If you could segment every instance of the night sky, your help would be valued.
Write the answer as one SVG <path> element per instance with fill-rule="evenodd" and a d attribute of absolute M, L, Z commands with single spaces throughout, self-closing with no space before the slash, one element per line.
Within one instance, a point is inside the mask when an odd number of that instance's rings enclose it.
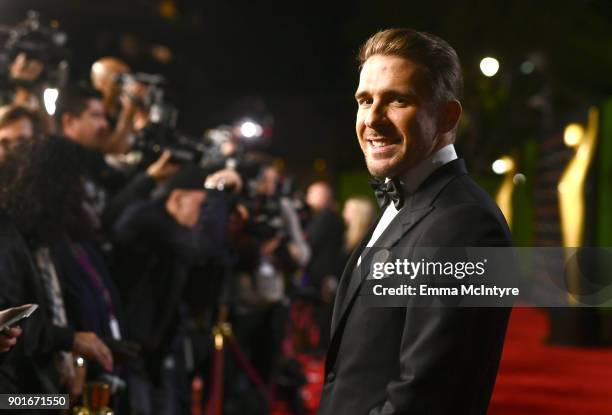
<path fill-rule="evenodd" d="M 326 174 L 333 178 L 340 172 L 364 168 L 353 129 L 356 106 L 353 96 L 358 76 L 355 57 L 359 45 L 378 29 L 401 26 L 434 32 L 447 40 L 458 50 L 466 79 L 465 118 L 460 131 L 459 146 L 471 165 L 490 165 L 490 160 L 523 140 L 558 130 L 571 114 L 612 94 L 612 14 L 608 1 L 427 1 L 353 1 L 263 2 L 241 0 L 211 1 L 181 0 L 116 0 L 94 1 L 60 0 L 0 0 L 0 24 L 11 25 L 22 19 L 27 9 L 38 9 L 46 18 L 57 19 L 69 38 L 74 78 L 85 78 L 92 62 L 100 56 L 113 55 L 124 58 L 135 71 L 162 73 L 167 77 L 181 113 L 179 125 L 192 135 L 251 113 L 265 113 L 274 118 L 274 134 L 269 151 L 285 160 L 289 171 L 307 175 L 315 158 L 325 159 L 329 168 Z M 494 78 L 484 78 L 477 68 L 480 59 L 489 54 L 501 61 L 500 75 Z M 174 54 L 170 64 L 160 64 L 149 53 L 153 45 L 168 46 Z M 527 59 L 536 64 L 534 73 L 525 75 L 518 69 Z"/>

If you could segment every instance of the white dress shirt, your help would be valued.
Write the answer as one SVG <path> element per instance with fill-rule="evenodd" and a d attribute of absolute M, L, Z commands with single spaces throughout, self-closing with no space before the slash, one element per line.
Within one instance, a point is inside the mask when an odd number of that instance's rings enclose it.
<path fill-rule="evenodd" d="M 413 168 L 404 176 L 400 178 L 407 192 L 413 193 L 433 172 L 442 166 L 458 158 L 453 144 L 448 144 L 423 161 L 418 164 Z M 375 229 L 366 247 L 372 247 L 399 212 L 395 207 L 394 203 L 389 203 Z M 357 264 L 358 267 L 362 258 L 360 257 Z M 400 210 L 405 208 L 404 204 Z M 391 179 L 387 178 L 387 181 Z"/>

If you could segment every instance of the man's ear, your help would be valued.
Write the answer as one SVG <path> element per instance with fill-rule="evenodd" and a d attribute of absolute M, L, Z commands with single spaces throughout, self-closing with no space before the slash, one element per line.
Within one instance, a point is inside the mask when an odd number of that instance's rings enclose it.
<path fill-rule="evenodd" d="M 74 119 L 73 115 L 69 113 L 63 113 L 61 117 L 61 125 L 62 131 L 66 131 L 65 130 L 70 128 Z"/>
<path fill-rule="evenodd" d="M 178 189 L 175 189 L 171 191 L 166 200 L 165 206 L 168 213 L 172 214 L 177 211 L 180 207 L 180 204 L 182 196 L 182 192 Z"/>
<path fill-rule="evenodd" d="M 441 104 L 438 110 L 438 133 L 446 133 L 452 131 L 457 125 L 462 112 L 462 106 L 458 100 L 452 100 L 442 104 Z"/>

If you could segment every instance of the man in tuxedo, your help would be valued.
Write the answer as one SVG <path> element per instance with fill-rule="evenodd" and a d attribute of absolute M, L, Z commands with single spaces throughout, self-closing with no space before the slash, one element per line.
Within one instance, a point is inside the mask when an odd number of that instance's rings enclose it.
<path fill-rule="evenodd" d="M 449 44 L 436 36 L 407 29 L 389 29 L 373 35 L 360 49 L 360 78 L 356 96 L 358 106 L 356 132 L 369 172 L 379 179 L 376 194 L 382 204 L 382 214 L 349 260 L 340 281 L 336 296 L 331 332 L 331 341 L 326 361 L 326 376 L 319 413 L 323 415 L 460 414 L 486 414 L 497 371 L 510 309 L 504 308 L 418 307 L 408 299 L 405 307 L 372 307 L 367 305 L 362 259 L 371 248 L 378 248 L 407 253 L 419 247 L 511 247 L 511 236 L 502 214 L 492 200 L 468 175 L 463 160 L 458 158 L 453 145 L 458 121 L 461 114 L 462 75 L 457 54 Z"/>

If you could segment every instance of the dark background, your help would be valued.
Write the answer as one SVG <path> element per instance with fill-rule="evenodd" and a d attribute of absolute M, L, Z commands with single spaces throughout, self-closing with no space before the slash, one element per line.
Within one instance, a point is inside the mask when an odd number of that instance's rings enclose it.
<path fill-rule="evenodd" d="M 401 26 L 433 32 L 448 40 L 456 49 L 462 61 L 466 83 L 463 118 L 458 145 L 473 171 L 489 172 L 491 161 L 528 139 L 559 130 L 569 120 L 582 114 L 581 109 L 612 93 L 612 8 L 606 0 L 540 1 L 351 1 L 259 2 L 243 0 L 116 0 L 94 1 L 62 0 L 0 0 L 0 24 L 11 25 L 23 19 L 27 9 L 38 9 L 47 19 L 56 19 L 68 36 L 68 44 L 73 53 L 72 65 L 75 78 L 87 78 L 91 63 L 101 56 L 114 55 L 125 59 L 135 71 L 163 73 L 168 79 L 181 112 L 180 127 L 193 134 L 249 114 L 267 114 L 275 120 L 270 152 L 284 160 L 288 170 L 301 176 L 312 175 L 313 159 L 324 159 L 328 168 L 320 173 L 332 178 L 345 171 L 364 169 L 353 128 L 356 108 L 353 97 L 358 77 L 355 58 L 359 45 L 378 29 Z M 502 63 L 499 74 L 485 79 L 478 67 L 481 57 L 493 55 Z M 172 59 L 167 65 L 154 59 L 150 51 L 154 45 L 164 45 L 172 51 Z M 528 59 L 536 68 L 531 74 L 522 74 L 519 66 Z"/>

